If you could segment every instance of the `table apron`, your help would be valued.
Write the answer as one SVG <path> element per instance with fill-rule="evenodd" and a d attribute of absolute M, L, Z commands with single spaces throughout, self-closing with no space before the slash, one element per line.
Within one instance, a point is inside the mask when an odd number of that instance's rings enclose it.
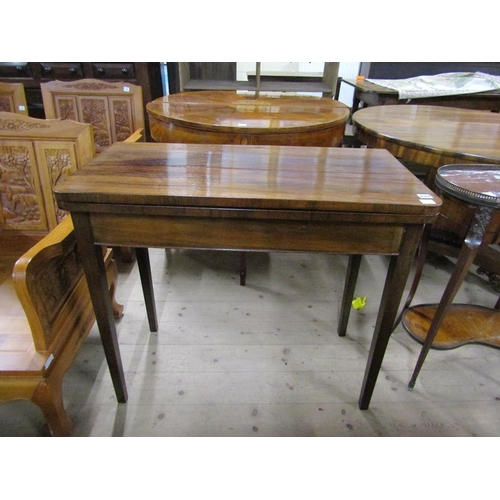
<path fill-rule="evenodd" d="M 333 147 L 339 147 L 342 143 L 345 131 L 346 120 L 336 122 L 314 127 L 309 126 L 302 129 L 294 129 L 266 128 L 254 129 L 231 127 L 213 127 L 190 124 L 171 123 L 156 119 L 149 114 L 151 134 L 154 141 L 162 143 L 220 144 L 277 145 L 304 146 Z"/>
<path fill-rule="evenodd" d="M 406 225 L 333 222 L 317 221 L 236 219 L 196 217 L 168 217 L 162 216 L 89 213 L 94 242 L 99 244 L 140 247 L 190 248 L 209 249 L 326 252 L 349 254 L 398 254 Z"/>
<path fill-rule="evenodd" d="M 402 226 L 431 224 L 435 222 L 438 212 L 438 208 L 429 213 L 413 213 L 409 210 L 398 213 L 385 212 L 379 211 L 379 207 L 369 205 L 367 210 L 354 212 L 346 211 L 308 210 L 287 209 L 231 208 L 172 205 L 105 204 L 72 202 L 68 203 L 63 200 L 58 200 L 59 207 L 73 213 L 82 212 L 98 214 L 108 214 L 132 216 L 179 217 L 193 217 L 215 219 L 246 219 L 296 221 L 306 223 L 312 221 L 319 221 L 331 223 L 390 225 Z"/>

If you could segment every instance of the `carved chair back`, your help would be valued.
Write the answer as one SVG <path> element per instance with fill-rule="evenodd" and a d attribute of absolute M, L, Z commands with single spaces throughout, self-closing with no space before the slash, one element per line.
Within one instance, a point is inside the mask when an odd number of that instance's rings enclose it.
<path fill-rule="evenodd" d="M 64 218 L 65 213 L 57 207 L 52 188 L 60 178 L 73 172 L 84 165 L 95 156 L 91 125 L 69 121 L 37 119 L 9 112 L 0 112 L 0 231 L 8 230 L 19 231 L 50 231 Z"/>
<path fill-rule="evenodd" d="M 123 141 L 139 129 L 144 128 L 144 114 L 142 94 L 142 87 L 124 82 L 105 82 L 93 79 L 84 79 L 70 82 L 54 81 L 41 84 L 43 102 L 46 118 L 54 118 L 69 119 L 91 124 L 93 129 L 95 146 L 97 154 L 113 143 Z"/>
<path fill-rule="evenodd" d="M 88 287 L 80 261 L 71 217 L 67 217 L 53 230 L 19 258 L 15 264 L 12 276 L 15 291 L 27 318 L 13 315 L 13 322 L 3 322 L 2 341 L 0 345 L 0 401 L 26 399 L 37 405 L 43 413 L 52 436 L 70 436 L 73 424 L 63 404 L 63 378 L 73 362 L 95 321 L 95 315 L 91 301 Z M 117 284 L 117 271 L 111 250 L 107 248 L 104 258 L 107 281 L 112 300 Z M 13 299 L 9 288 L 2 296 L 8 300 L 1 303 L 2 313 L 9 313 L 9 305 Z"/>
<path fill-rule="evenodd" d="M 16 113 L 28 116 L 28 111 L 26 98 L 23 84 L 19 83 L 6 83 L 0 82 L 0 112 L 9 112 Z"/>
<path fill-rule="evenodd" d="M 53 345 L 58 341 L 63 343 L 68 333 L 75 328 L 70 322 L 77 323 L 84 309 L 88 317 L 82 326 L 85 331 L 93 324 L 94 318 L 84 281 L 83 269 L 78 259 L 76 248 L 76 240 L 73 229 L 71 218 L 67 217 L 59 226 L 49 234 L 43 242 L 36 245 L 21 257 L 14 266 L 13 277 L 16 291 L 30 325 L 36 351 L 57 351 L 63 345 Z M 82 299 L 85 295 L 85 300 L 81 302 L 70 299 L 70 295 L 77 290 Z M 83 308 L 78 314 L 72 314 L 71 307 Z M 81 332 L 72 332 L 78 336 Z"/>

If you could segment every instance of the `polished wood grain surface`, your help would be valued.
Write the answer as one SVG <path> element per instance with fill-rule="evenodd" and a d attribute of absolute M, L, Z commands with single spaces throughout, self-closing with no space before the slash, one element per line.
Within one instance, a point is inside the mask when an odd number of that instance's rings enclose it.
<path fill-rule="evenodd" d="M 284 145 L 316 146 L 341 146 L 350 108 L 342 103 L 331 99 L 304 96 L 284 97 L 258 96 L 228 91 L 201 92 L 180 93 L 160 98 L 148 104 L 146 108 L 148 113 L 152 137 L 156 142 L 175 142 L 198 143 Z"/>
<path fill-rule="evenodd" d="M 162 206 L 302 210 L 356 212 L 432 217 L 438 212 L 440 200 L 386 151 L 340 148 L 312 148 L 260 146 L 202 145 L 176 144 L 124 143 L 115 145 L 88 164 L 85 169 L 60 182 L 55 189 L 57 198 L 66 208 L 73 203 L 98 203 L 155 205 Z M 423 204 L 418 194 L 429 195 L 434 204 Z"/>
<path fill-rule="evenodd" d="M 434 220 L 442 202 L 388 152 L 382 150 L 298 147 L 125 143 L 115 145 L 86 166 L 82 173 L 63 180 L 56 188 L 55 195 L 61 205 L 70 210 L 107 360 L 118 401 L 125 402 L 128 398 L 116 330 L 112 318 L 112 307 L 106 292 L 103 263 L 96 244 L 114 244 L 138 247 L 167 247 L 241 250 L 323 252 L 350 254 L 352 263 L 344 291 L 339 337 L 345 334 L 359 261 L 354 255 L 369 254 L 387 254 L 391 256 L 359 400 L 360 410 L 368 408 L 408 276 L 424 225 Z M 144 266 L 143 289 L 151 331 L 156 331 L 151 273 L 144 252 L 137 254 L 138 264 Z"/>
<path fill-rule="evenodd" d="M 500 310 L 469 304 L 451 304 L 449 309 L 440 326 L 432 343 L 432 349 L 454 349 L 469 344 L 478 344 L 500 349 Z M 408 309 L 403 316 L 403 325 L 412 338 L 423 345 L 438 308 L 438 304 L 422 304 Z"/>
<path fill-rule="evenodd" d="M 389 150 L 394 156 L 435 168 L 448 164 L 465 163 L 487 163 L 500 164 L 500 114 L 486 111 L 471 110 L 437 106 L 408 105 L 374 106 L 353 113 L 353 132 L 360 141 L 369 146 Z"/>
<path fill-rule="evenodd" d="M 353 114 L 353 131 L 358 140 L 370 147 L 387 149 L 395 156 L 403 160 L 429 166 L 425 183 L 434 190 L 438 188 L 433 184 L 438 167 L 450 164 L 475 164 L 479 163 L 500 164 L 500 114 L 487 111 L 472 110 L 435 106 L 411 105 L 395 105 L 365 108 Z M 431 250 L 448 255 L 455 256 L 455 248 L 460 246 L 474 214 L 475 207 L 444 195 L 444 202 L 433 229 L 434 236 L 431 240 Z M 500 273 L 497 252 L 490 247 L 484 246 L 477 257 L 476 264 L 496 274 Z M 496 227 L 499 228 L 499 216 L 495 212 Z"/>

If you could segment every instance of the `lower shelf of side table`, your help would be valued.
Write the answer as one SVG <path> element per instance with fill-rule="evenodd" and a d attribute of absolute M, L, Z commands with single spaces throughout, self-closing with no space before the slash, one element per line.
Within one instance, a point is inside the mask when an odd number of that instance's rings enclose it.
<path fill-rule="evenodd" d="M 438 331 L 431 348 L 444 350 L 456 348 L 468 344 L 479 344 L 500 349 L 500 310 L 480 306 L 465 304 L 452 304 L 449 309 Z M 406 310 L 402 319 L 403 325 L 411 337 L 419 343 L 423 344 L 439 304 L 424 304 L 412 307 Z"/>

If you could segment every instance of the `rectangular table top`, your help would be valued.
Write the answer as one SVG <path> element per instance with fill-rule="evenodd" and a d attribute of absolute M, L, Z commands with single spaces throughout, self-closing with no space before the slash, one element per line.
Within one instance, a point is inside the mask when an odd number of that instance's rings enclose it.
<path fill-rule="evenodd" d="M 374 149 L 264 146 L 175 144 L 149 143 L 116 143 L 75 173 L 60 181 L 54 189 L 60 208 L 75 209 L 81 204 L 134 205 L 238 209 L 331 211 L 418 215 L 433 217 L 439 210 L 442 201 L 387 151 Z"/>

